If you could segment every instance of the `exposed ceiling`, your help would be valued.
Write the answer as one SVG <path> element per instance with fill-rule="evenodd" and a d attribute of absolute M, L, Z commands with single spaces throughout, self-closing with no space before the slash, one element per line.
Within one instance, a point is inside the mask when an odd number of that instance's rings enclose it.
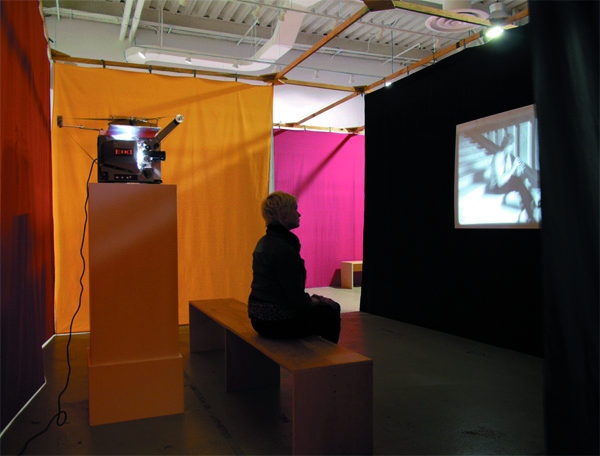
<path fill-rule="evenodd" d="M 409 3 L 400 1 L 306 0 L 41 0 L 45 20 L 80 20 L 113 25 L 114 41 L 123 49 L 120 61 L 135 64 L 173 67 L 201 71 L 226 73 L 238 77 L 253 77 L 272 82 L 292 80 L 311 85 L 341 85 L 353 92 L 357 86 L 371 88 L 384 78 L 398 77 L 398 71 L 432 63 L 438 51 L 453 48 L 463 40 L 477 37 L 485 27 L 492 0 L 440 0 L 436 3 L 420 1 Z M 504 8 L 509 17 L 518 16 L 517 26 L 527 21 L 527 0 L 504 0 Z M 471 23 L 451 19 L 455 16 L 462 19 L 472 17 Z M 483 44 L 483 38 L 477 38 L 468 45 Z M 64 52 L 59 45 L 53 45 L 56 50 Z M 107 57 L 95 55 L 99 60 Z M 81 58 L 89 55 L 72 55 Z"/>

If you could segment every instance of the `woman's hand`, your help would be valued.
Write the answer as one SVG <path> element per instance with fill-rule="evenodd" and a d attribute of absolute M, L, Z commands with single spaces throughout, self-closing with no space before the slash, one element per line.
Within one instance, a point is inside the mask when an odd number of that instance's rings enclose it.
<path fill-rule="evenodd" d="M 337 310 L 341 310 L 341 307 L 338 303 L 333 300 L 332 299 L 317 295 L 312 295 L 311 297 L 313 304 L 313 306 L 318 305 L 326 305 L 332 307 Z"/>

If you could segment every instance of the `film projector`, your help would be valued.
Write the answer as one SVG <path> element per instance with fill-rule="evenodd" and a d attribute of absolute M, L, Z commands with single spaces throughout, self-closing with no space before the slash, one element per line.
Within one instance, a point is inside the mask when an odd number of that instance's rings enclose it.
<path fill-rule="evenodd" d="M 97 142 L 98 183 L 116 183 L 120 182 L 162 184 L 161 171 L 161 164 L 166 158 L 166 152 L 161 150 L 161 143 L 184 119 L 182 115 L 177 115 L 168 125 L 161 130 L 158 126 L 158 118 L 120 117 L 113 117 L 106 119 L 85 119 L 89 120 L 108 120 L 109 124 L 107 130 L 87 128 L 82 126 L 64 125 L 62 116 L 58 116 L 58 126 L 61 128 L 65 127 L 94 130 L 99 132 Z"/>

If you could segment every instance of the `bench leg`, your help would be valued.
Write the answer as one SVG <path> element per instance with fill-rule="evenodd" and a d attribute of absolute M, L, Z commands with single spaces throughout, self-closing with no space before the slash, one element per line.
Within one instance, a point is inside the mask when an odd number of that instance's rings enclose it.
<path fill-rule="evenodd" d="M 295 372 L 293 378 L 293 455 L 353 454 L 369 455 L 373 453 L 373 362 L 366 362 Z"/>
<path fill-rule="evenodd" d="M 226 389 L 228 392 L 262 387 L 279 385 L 280 381 L 280 369 L 279 365 L 230 331 L 226 331 Z"/>
<path fill-rule="evenodd" d="M 197 352 L 221 349 L 225 348 L 225 332 L 224 328 L 203 313 L 195 307 L 190 304 L 189 309 L 190 352 Z"/>

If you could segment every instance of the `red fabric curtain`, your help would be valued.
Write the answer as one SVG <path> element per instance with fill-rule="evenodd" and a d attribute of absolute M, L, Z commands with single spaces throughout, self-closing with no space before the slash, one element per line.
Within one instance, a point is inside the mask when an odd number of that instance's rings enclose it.
<path fill-rule="evenodd" d="M 308 288 L 340 285 L 340 273 L 341 261 L 362 260 L 363 249 L 364 197 L 364 154 L 365 138 L 361 135 L 352 135 L 324 132 L 277 130 L 274 134 L 274 171 L 275 189 L 290 193 L 298 197 L 301 226 L 293 232 L 300 238 L 302 246 L 301 254 L 306 263 Z"/>
<path fill-rule="evenodd" d="M 38 1 L 1 1 L 0 5 L 1 35 L 0 43 L 1 93 L 1 205 L 1 393 L 2 403 L 1 426 L 5 427 L 20 409 L 44 383 L 42 355 L 42 343 L 53 335 L 53 287 L 54 283 L 50 129 L 50 68 L 42 20 Z"/>

